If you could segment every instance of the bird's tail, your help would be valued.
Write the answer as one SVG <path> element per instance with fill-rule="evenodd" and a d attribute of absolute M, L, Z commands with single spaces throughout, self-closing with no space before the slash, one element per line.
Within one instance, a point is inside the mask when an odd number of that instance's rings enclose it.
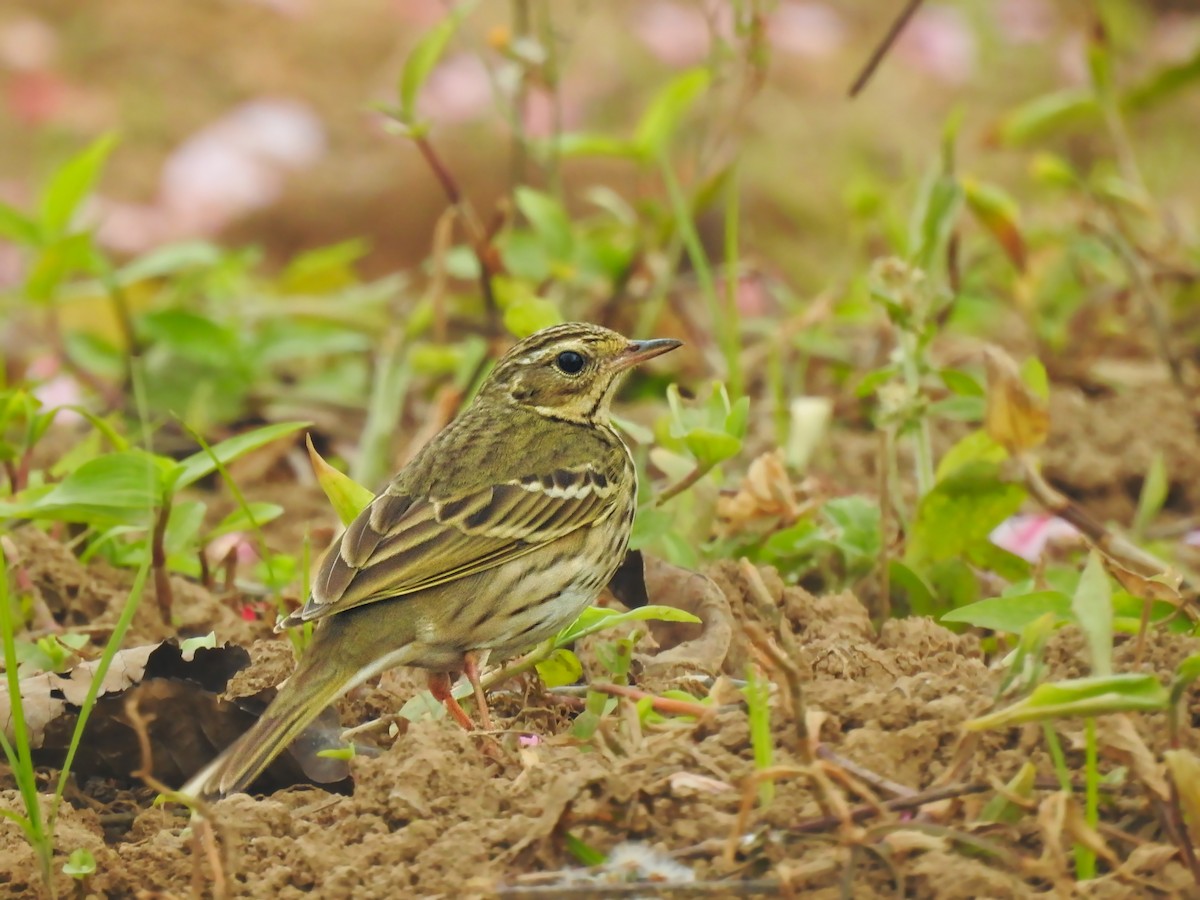
<path fill-rule="evenodd" d="M 308 652 L 295 673 L 280 688 L 276 696 L 253 726 L 180 789 L 180 793 L 207 800 L 246 790 L 309 724 L 331 703 L 369 675 L 352 669 L 347 670 L 328 658 L 320 665 L 305 665 L 314 655 Z"/>

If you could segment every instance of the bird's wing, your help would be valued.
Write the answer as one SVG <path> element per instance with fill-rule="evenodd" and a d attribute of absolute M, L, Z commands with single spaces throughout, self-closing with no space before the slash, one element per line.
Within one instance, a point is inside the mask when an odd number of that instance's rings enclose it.
<path fill-rule="evenodd" d="M 507 563 L 586 526 L 597 524 L 612 514 L 617 502 L 616 483 L 597 468 L 587 463 L 578 467 L 558 469 L 545 476 L 529 476 L 474 490 L 452 498 L 415 499 L 385 490 L 356 518 L 330 550 L 313 585 L 309 601 L 283 624 L 315 620 L 375 601 L 402 597 Z"/>

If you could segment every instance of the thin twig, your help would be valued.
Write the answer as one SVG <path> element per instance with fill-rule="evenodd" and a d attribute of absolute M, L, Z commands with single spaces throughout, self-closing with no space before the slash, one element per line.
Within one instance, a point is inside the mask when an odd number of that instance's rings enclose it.
<path fill-rule="evenodd" d="M 889 28 L 883 39 L 875 48 L 861 71 L 852 84 L 849 90 L 849 97 L 854 98 L 863 90 L 886 55 L 921 4 L 923 0 L 907 0 L 906 4 Z"/>
<path fill-rule="evenodd" d="M 1069 522 L 1101 551 L 1134 572 L 1146 578 L 1150 578 L 1172 571 L 1169 564 L 1139 547 L 1120 534 L 1111 531 L 1084 509 L 1073 502 L 1046 482 L 1028 455 L 1020 454 L 1015 458 L 1023 481 L 1033 498 L 1049 512 Z M 1185 581 L 1180 586 L 1180 592 L 1195 596 L 1196 588 Z"/>
<path fill-rule="evenodd" d="M 479 275 L 481 292 L 490 321 L 494 321 L 498 309 L 491 281 L 496 273 L 496 255 L 486 232 L 471 206 L 464 201 L 461 190 L 452 174 L 441 159 L 426 136 L 417 134 L 413 139 L 419 151 L 430 167 L 444 192 L 450 205 L 458 210 L 459 215 L 465 226 L 480 268 Z"/>
<path fill-rule="evenodd" d="M 496 890 L 496 896 L 518 898 L 527 897 L 534 898 L 543 897 L 603 900 L 612 897 L 657 897 L 668 898 L 777 896 L 784 893 L 788 886 L 778 880 L 758 879 L 742 881 L 665 882 L 639 882 L 633 883 L 599 882 L 520 887 L 503 887 Z"/>
<path fill-rule="evenodd" d="M 698 702 L 690 702 L 672 698 L 661 697 L 631 686 L 611 683 L 592 683 L 588 685 L 590 690 L 636 701 L 650 698 L 652 708 L 660 712 L 693 716 L 704 719 L 711 718 L 716 711 L 714 707 L 704 705 Z"/>
<path fill-rule="evenodd" d="M 127 696 L 124 706 L 125 714 L 139 744 L 140 768 L 130 774 L 167 799 L 185 801 L 192 811 L 191 828 L 196 847 L 192 877 L 193 895 L 204 896 L 206 887 L 210 887 L 213 900 L 222 900 L 229 896 L 226 860 L 221 848 L 229 846 L 224 834 L 218 834 L 218 829 L 209 806 L 196 798 L 184 797 L 164 784 L 153 775 L 153 753 L 147 726 L 155 717 L 142 715 L 138 703 L 138 693 L 134 691 Z M 212 877 L 206 879 L 201 869 L 201 859 L 208 859 Z"/>
<path fill-rule="evenodd" d="M 173 596 L 165 549 L 165 535 L 170 515 L 171 507 L 170 499 L 166 499 L 160 507 L 152 532 L 152 563 L 156 600 L 164 624 L 170 624 L 173 606 Z"/>
<path fill-rule="evenodd" d="M 813 750 L 810 740 L 802 674 L 799 665 L 800 652 L 785 616 L 766 587 L 756 566 L 747 559 L 743 557 L 739 562 L 739 568 L 755 602 L 761 613 L 774 625 L 781 646 L 777 646 L 768 636 L 760 632 L 757 642 L 753 623 L 747 622 L 746 633 L 782 675 L 790 697 L 798 750 L 805 762 L 813 762 Z"/>

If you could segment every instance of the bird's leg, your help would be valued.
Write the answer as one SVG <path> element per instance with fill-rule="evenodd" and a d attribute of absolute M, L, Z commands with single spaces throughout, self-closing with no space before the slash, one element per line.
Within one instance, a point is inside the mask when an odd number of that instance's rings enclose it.
<path fill-rule="evenodd" d="M 473 722 L 452 694 L 452 685 L 448 674 L 444 672 L 431 672 L 428 676 L 428 688 L 436 700 L 443 703 L 449 713 L 465 730 L 471 731 L 475 730 Z"/>
<path fill-rule="evenodd" d="M 483 688 L 480 682 L 480 669 L 485 664 L 489 651 L 469 651 L 464 654 L 463 658 L 465 674 L 473 689 L 475 698 L 482 724 L 484 730 L 492 730 L 492 723 L 489 709 Z"/>

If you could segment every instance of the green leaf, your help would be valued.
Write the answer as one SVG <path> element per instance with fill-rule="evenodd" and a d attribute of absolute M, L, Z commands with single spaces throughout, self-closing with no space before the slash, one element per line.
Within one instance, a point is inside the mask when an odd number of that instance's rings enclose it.
<path fill-rule="evenodd" d="M 415 124 L 416 105 L 418 94 L 431 72 L 443 55 L 449 42 L 476 4 L 478 0 L 468 0 L 457 5 L 450 14 L 425 34 L 411 51 L 404 65 L 399 86 L 400 106 L 400 121 L 409 126 Z"/>
<path fill-rule="evenodd" d="M 182 502 L 174 502 L 171 508 L 164 538 L 164 548 L 168 555 L 180 553 L 188 549 L 194 548 L 206 513 L 206 506 L 202 501 L 191 500 Z"/>
<path fill-rule="evenodd" d="M 118 284 L 131 285 L 142 281 L 170 276 L 193 270 L 211 268 L 222 260 L 222 251 L 217 245 L 203 241 L 188 241 L 168 245 L 149 251 L 118 270 L 115 277 Z"/>
<path fill-rule="evenodd" d="M 1200 79 L 1200 50 L 1197 50 L 1190 59 L 1161 68 L 1141 84 L 1129 91 L 1123 99 L 1123 105 L 1126 110 L 1133 111 L 1142 110 L 1156 105 L 1171 95 Z"/>
<path fill-rule="evenodd" d="M 951 369 L 945 369 L 938 373 L 945 386 L 954 393 L 961 396 L 979 398 L 985 397 L 985 388 L 979 380 L 967 372 Z"/>
<path fill-rule="evenodd" d="M 303 252 L 291 260 L 277 281 L 280 291 L 291 294 L 326 294 L 341 290 L 357 283 L 358 278 L 353 265 L 369 253 L 368 241 L 357 238 Z"/>
<path fill-rule="evenodd" d="M 160 343 L 169 350 L 173 357 L 191 360 L 215 368 L 237 366 L 240 356 L 239 338 L 232 328 L 222 326 L 208 317 L 180 309 L 170 309 L 147 314 L 140 319 L 139 325 L 145 337 Z"/>
<path fill-rule="evenodd" d="M 589 867 L 602 865 L 606 860 L 606 856 L 569 832 L 565 832 L 564 841 L 567 849 L 581 865 Z"/>
<path fill-rule="evenodd" d="M 548 688 L 563 686 L 573 684 L 583 675 L 583 667 L 577 656 L 571 650 L 564 647 L 559 647 L 547 658 L 537 663 L 535 668 L 544 686 Z"/>
<path fill-rule="evenodd" d="M 643 114 L 635 131 L 633 142 L 641 158 L 646 161 L 657 160 L 663 155 L 688 109 L 708 88 L 711 78 L 709 70 L 695 67 L 678 75 L 656 94 Z"/>
<path fill-rule="evenodd" d="M 583 612 L 575 622 L 557 635 L 554 643 L 556 648 L 566 646 L 582 637 L 632 622 L 650 620 L 699 624 L 701 620 L 692 614 L 674 607 L 658 605 L 650 605 L 624 612 L 604 607 L 590 607 Z"/>
<path fill-rule="evenodd" d="M 98 139 L 82 152 L 61 166 L 52 176 L 43 191 L 39 211 L 43 232 L 48 237 L 56 237 L 65 233 L 82 201 L 92 189 L 107 158 L 116 143 L 115 135 L 109 134 Z"/>
<path fill-rule="evenodd" d="M 1030 624 L 1049 612 L 1053 614 L 1057 623 L 1066 623 L 1074 618 L 1071 598 L 1059 591 L 1037 591 L 1025 594 L 988 598 L 966 606 L 951 610 L 941 616 L 940 621 L 964 623 L 977 627 L 1017 634 L 1022 633 Z"/>
<path fill-rule="evenodd" d="M 25 292 L 31 300 L 42 302 L 49 300 L 59 286 L 66 278 L 79 272 L 91 272 L 97 259 L 91 235 L 87 233 L 78 233 L 55 240 L 45 245 L 35 259 L 26 277 Z"/>
<path fill-rule="evenodd" d="M 976 731 L 1068 717 L 1086 717 L 1125 712 L 1159 712 L 1166 709 L 1169 698 L 1167 690 L 1153 673 L 1125 673 L 1114 675 L 1089 677 L 1041 684 L 1027 697 L 1004 709 L 964 723 L 966 729 Z"/>
<path fill-rule="evenodd" d="M 600 134 L 586 133 L 567 133 L 558 138 L 556 149 L 558 156 L 565 159 L 587 157 L 627 158 L 636 159 L 640 154 L 640 148 L 632 141 Z"/>
<path fill-rule="evenodd" d="M 1044 365 L 1038 357 L 1030 356 L 1022 363 L 1019 370 L 1022 381 L 1034 395 L 1044 401 L 1048 400 L 1049 394 L 1049 379 Z"/>
<path fill-rule="evenodd" d="M 62 867 L 63 873 L 78 880 L 84 879 L 95 873 L 97 867 L 95 858 L 88 850 L 81 848 L 74 849 Z"/>
<path fill-rule="evenodd" d="M 1016 146 L 1032 142 L 1048 134 L 1081 124 L 1097 121 L 1100 116 L 1100 109 L 1092 90 L 1084 88 L 1074 88 L 1040 96 L 1016 108 L 1003 117 L 996 129 L 997 138 L 1003 145 Z"/>
<path fill-rule="evenodd" d="M 1093 673 L 1097 676 L 1112 675 L 1113 607 L 1111 586 L 1098 551 L 1092 550 L 1072 600 L 1072 609 L 1088 643 Z"/>
<path fill-rule="evenodd" d="M 522 214 L 528 219 L 533 229 L 548 252 L 557 260 L 564 261 L 571 257 L 573 249 L 573 238 L 571 221 L 561 203 L 555 198 L 546 193 L 522 186 L 515 189 L 515 201 Z"/>
<path fill-rule="evenodd" d="M 93 524 L 148 524 L 150 513 L 162 499 L 164 477 L 162 460 L 139 449 L 105 455 L 84 463 L 50 491 L 32 504 L 16 510 L 14 515 Z"/>
<path fill-rule="evenodd" d="M 894 591 L 898 589 L 907 596 L 909 612 L 915 615 L 934 615 L 937 605 L 931 589 L 923 577 L 910 567 L 897 559 L 890 559 L 889 564 L 889 586 Z"/>
<path fill-rule="evenodd" d="M 1020 225 L 1020 211 L 1015 199 L 1002 188 L 997 185 L 964 178 L 962 183 L 968 208 L 978 221 L 997 241 L 1016 269 L 1024 272 L 1026 260 L 1026 248 Z"/>
<path fill-rule="evenodd" d="M 531 335 L 540 330 L 562 322 L 561 314 L 553 302 L 532 293 L 513 300 L 504 309 L 503 318 L 505 326 L 514 336 L 521 338 Z"/>
<path fill-rule="evenodd" d="M 1028 799 L 1032 796 L 1036 781 L 1037 767 L 1027 759 L 1017 773 L 1007 784 L 1005 793 L 999 793 L 986 804 L 979 817 L 980 822 L 1014 824 L 1026 815 L 1026 810 L 1009 799 L 1010 797 Z"/>
<path fill-rule="evenodd" d="M 963 464 L 941 476 L 933 489 L 921 499 L 912 528 L 904 559 L 906 563 L 921 573 L 934 563 L 966 556 L 981 545 L 990 543 L 989 536 L 995 527 L 1018 510 L 1025 497 L 1024 488 L 1001 479 L 998 464 L 985 460 L 975 460 Z"/>
<path fill-rule="evenodd" d="M 310 460 L 319 483 L 343 525 L 349 525 L 374 499 L 373 493 L 327 463 L 316 450 L 309 435 L 305 437 Z"/>
<path fill-rule="evenodd" d="M 742 444 L 741 440 L 724 432 L 703 428 L 697 428 L 689 431 L 685 436 L 684 441 L 689 451 L 703 467 L 710 468 L 737 455 L 740 451 Z"/>
<path fill-rule="evenodd" d="M 1152 459 L 1146 474 L 1139 497 L 1138 504 L 1131 530 L 1135 538 L 1144 534 L 1145 530 L 1162 509 L 1168 496 L 1170 484 L 1162 451 L 1158 449 Z"/>
<path fill-rule="evenodd" d="M 182 655 L 186 658 L 194 654 L 197 649 L 214 649 L 217 645 L 217 641 L 215 631 L 211 631 L 206 634 L 183 639 L 179 643 L 179 648 Z"/>
<path fill-rule="evenodd" d="M 179 463 L 174 471 L 173 489 L 178 490 L 191 485 L 210 474 L 218 468 L 218 462 L 223 466 L 240 457 L 273 441 L 307 427 L 312 423 L 298 421 L 268 425 L 230 438 L 186 458 Z"/>
<path fill-rule="evenodd" d="M 284 507 L 273 503 L 258 501 L 248 502 L 245 507 L 240 506 L 231 512 L 212 530 L 205 536 L 209 540 L 229 533 L 258 528 L 276 519 L 285 512 Z"/>
<path fill-rule="evenodd" d="M 947 245 L 963 203 L 964 193 L 958 179 L 936 168 L 928 175 L 915 207 L 909 242 L 909 258 L 916 267 L 928 272 L 934 268 L 936 262 Z"/>
<path fill-rule="evenodd" d="M 30 247 L 37 246 L 41 240 L 41 233 L 37 223 L 18 210 L 8 204 L 0 203 L 0 237 L 19 245 Z"/>

